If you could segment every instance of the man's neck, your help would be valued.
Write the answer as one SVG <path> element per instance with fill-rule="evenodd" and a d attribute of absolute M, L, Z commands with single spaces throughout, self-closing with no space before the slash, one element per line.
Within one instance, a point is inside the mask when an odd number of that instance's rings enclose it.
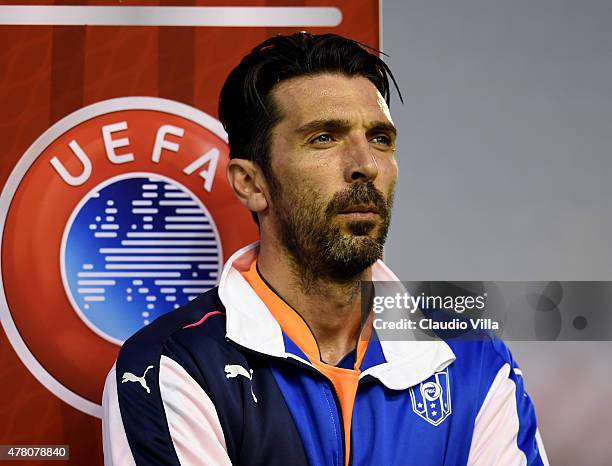
<path fill-rule="evenodd" d="M 371 280 L 371 268 L 366 269 L 362 274 L 344 283 L 319 280 L 306 290 L 289 255 L 276 245 L 261 244 L 257 261 L 259 271 L 263 277 L 286 302 L 302 317 L 309 327 L 318 345 L 322 362 L 335 365 L 348 353 L 355 349 L 361 328 L 361 294 L 360 281 Z"/>

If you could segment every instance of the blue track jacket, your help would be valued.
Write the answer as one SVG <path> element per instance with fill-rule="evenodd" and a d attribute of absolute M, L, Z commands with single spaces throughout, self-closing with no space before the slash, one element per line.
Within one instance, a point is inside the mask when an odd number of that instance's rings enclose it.
<path fill-rule="evenodd" d="M 162 316 L 126 341 L 107 379 L 103 399 L 103 434 L 105 465 L 188 465 L 369 466 L 548 465 L 539 434 L 533 405 L 524 388 L 522 374 L 506 346 L 500 340 L 466 341 L 381 341 L 373 334 L 360 364 L 350 432 L 345 432 L 341 405 L 332 383 L 285 333 L 242 274 L 257 256 L 257 242 L 234 254 L 226 263 L 218 286 L 183 307 Z M 380 260 L 373 267 L 373 280 L 398 280 Z M 350 354 L 338 367 L 351 367 Z"/>

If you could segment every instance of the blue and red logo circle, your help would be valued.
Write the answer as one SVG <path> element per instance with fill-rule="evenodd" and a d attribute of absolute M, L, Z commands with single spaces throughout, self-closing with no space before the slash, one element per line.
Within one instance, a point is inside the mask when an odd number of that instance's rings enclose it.
<path fill-rule="evenodd" d="M 81 109 L 53 125 L 26 152 L 10 176 L 0 198 L 1 264 L 0 316 L 10 342 L 33 375 L 59 398 L 80 410 L 99 417 L 102 386 L 122 342 L 144 325 L 216 285 L 224 260 L 236 250 L 257 238 L 257 230 L 248 212 L 238 203 L 224 177 L 229 153 L 223 129 L 217 120 L 190 106 L 163 99 L 146 97 L 128 97 L 104 101 Z"/>

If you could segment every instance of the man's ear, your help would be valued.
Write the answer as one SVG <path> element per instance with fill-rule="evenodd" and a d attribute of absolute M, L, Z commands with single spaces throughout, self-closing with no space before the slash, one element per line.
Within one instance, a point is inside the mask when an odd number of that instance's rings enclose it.
<path fill-rule="evenodd" d="M 259 213 L 265 210 L 268 206 L 268 202 L 265 194 L 266 184 L 261 170 L 257 164 L 249 160 L 236 158 L 230 160 L 227 166 L 227 179 L 234 193 L 242 204 L 251 211 Z"/>

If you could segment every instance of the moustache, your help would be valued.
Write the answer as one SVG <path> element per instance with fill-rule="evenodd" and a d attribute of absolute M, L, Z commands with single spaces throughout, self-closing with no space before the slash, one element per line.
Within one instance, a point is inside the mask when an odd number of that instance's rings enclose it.
<path fill-rule="evenodd" d="M 388 218 L 390 208 L 382 192 L 376 188 L 372 182 L 368 181 L 367 183 L 358 183 L 343 191 L 336 193 L 326 208 L 326 214 L 330 216 L 341 213 L 354 206 L 365 205 L 374 207 L 382 218 Z"/>

